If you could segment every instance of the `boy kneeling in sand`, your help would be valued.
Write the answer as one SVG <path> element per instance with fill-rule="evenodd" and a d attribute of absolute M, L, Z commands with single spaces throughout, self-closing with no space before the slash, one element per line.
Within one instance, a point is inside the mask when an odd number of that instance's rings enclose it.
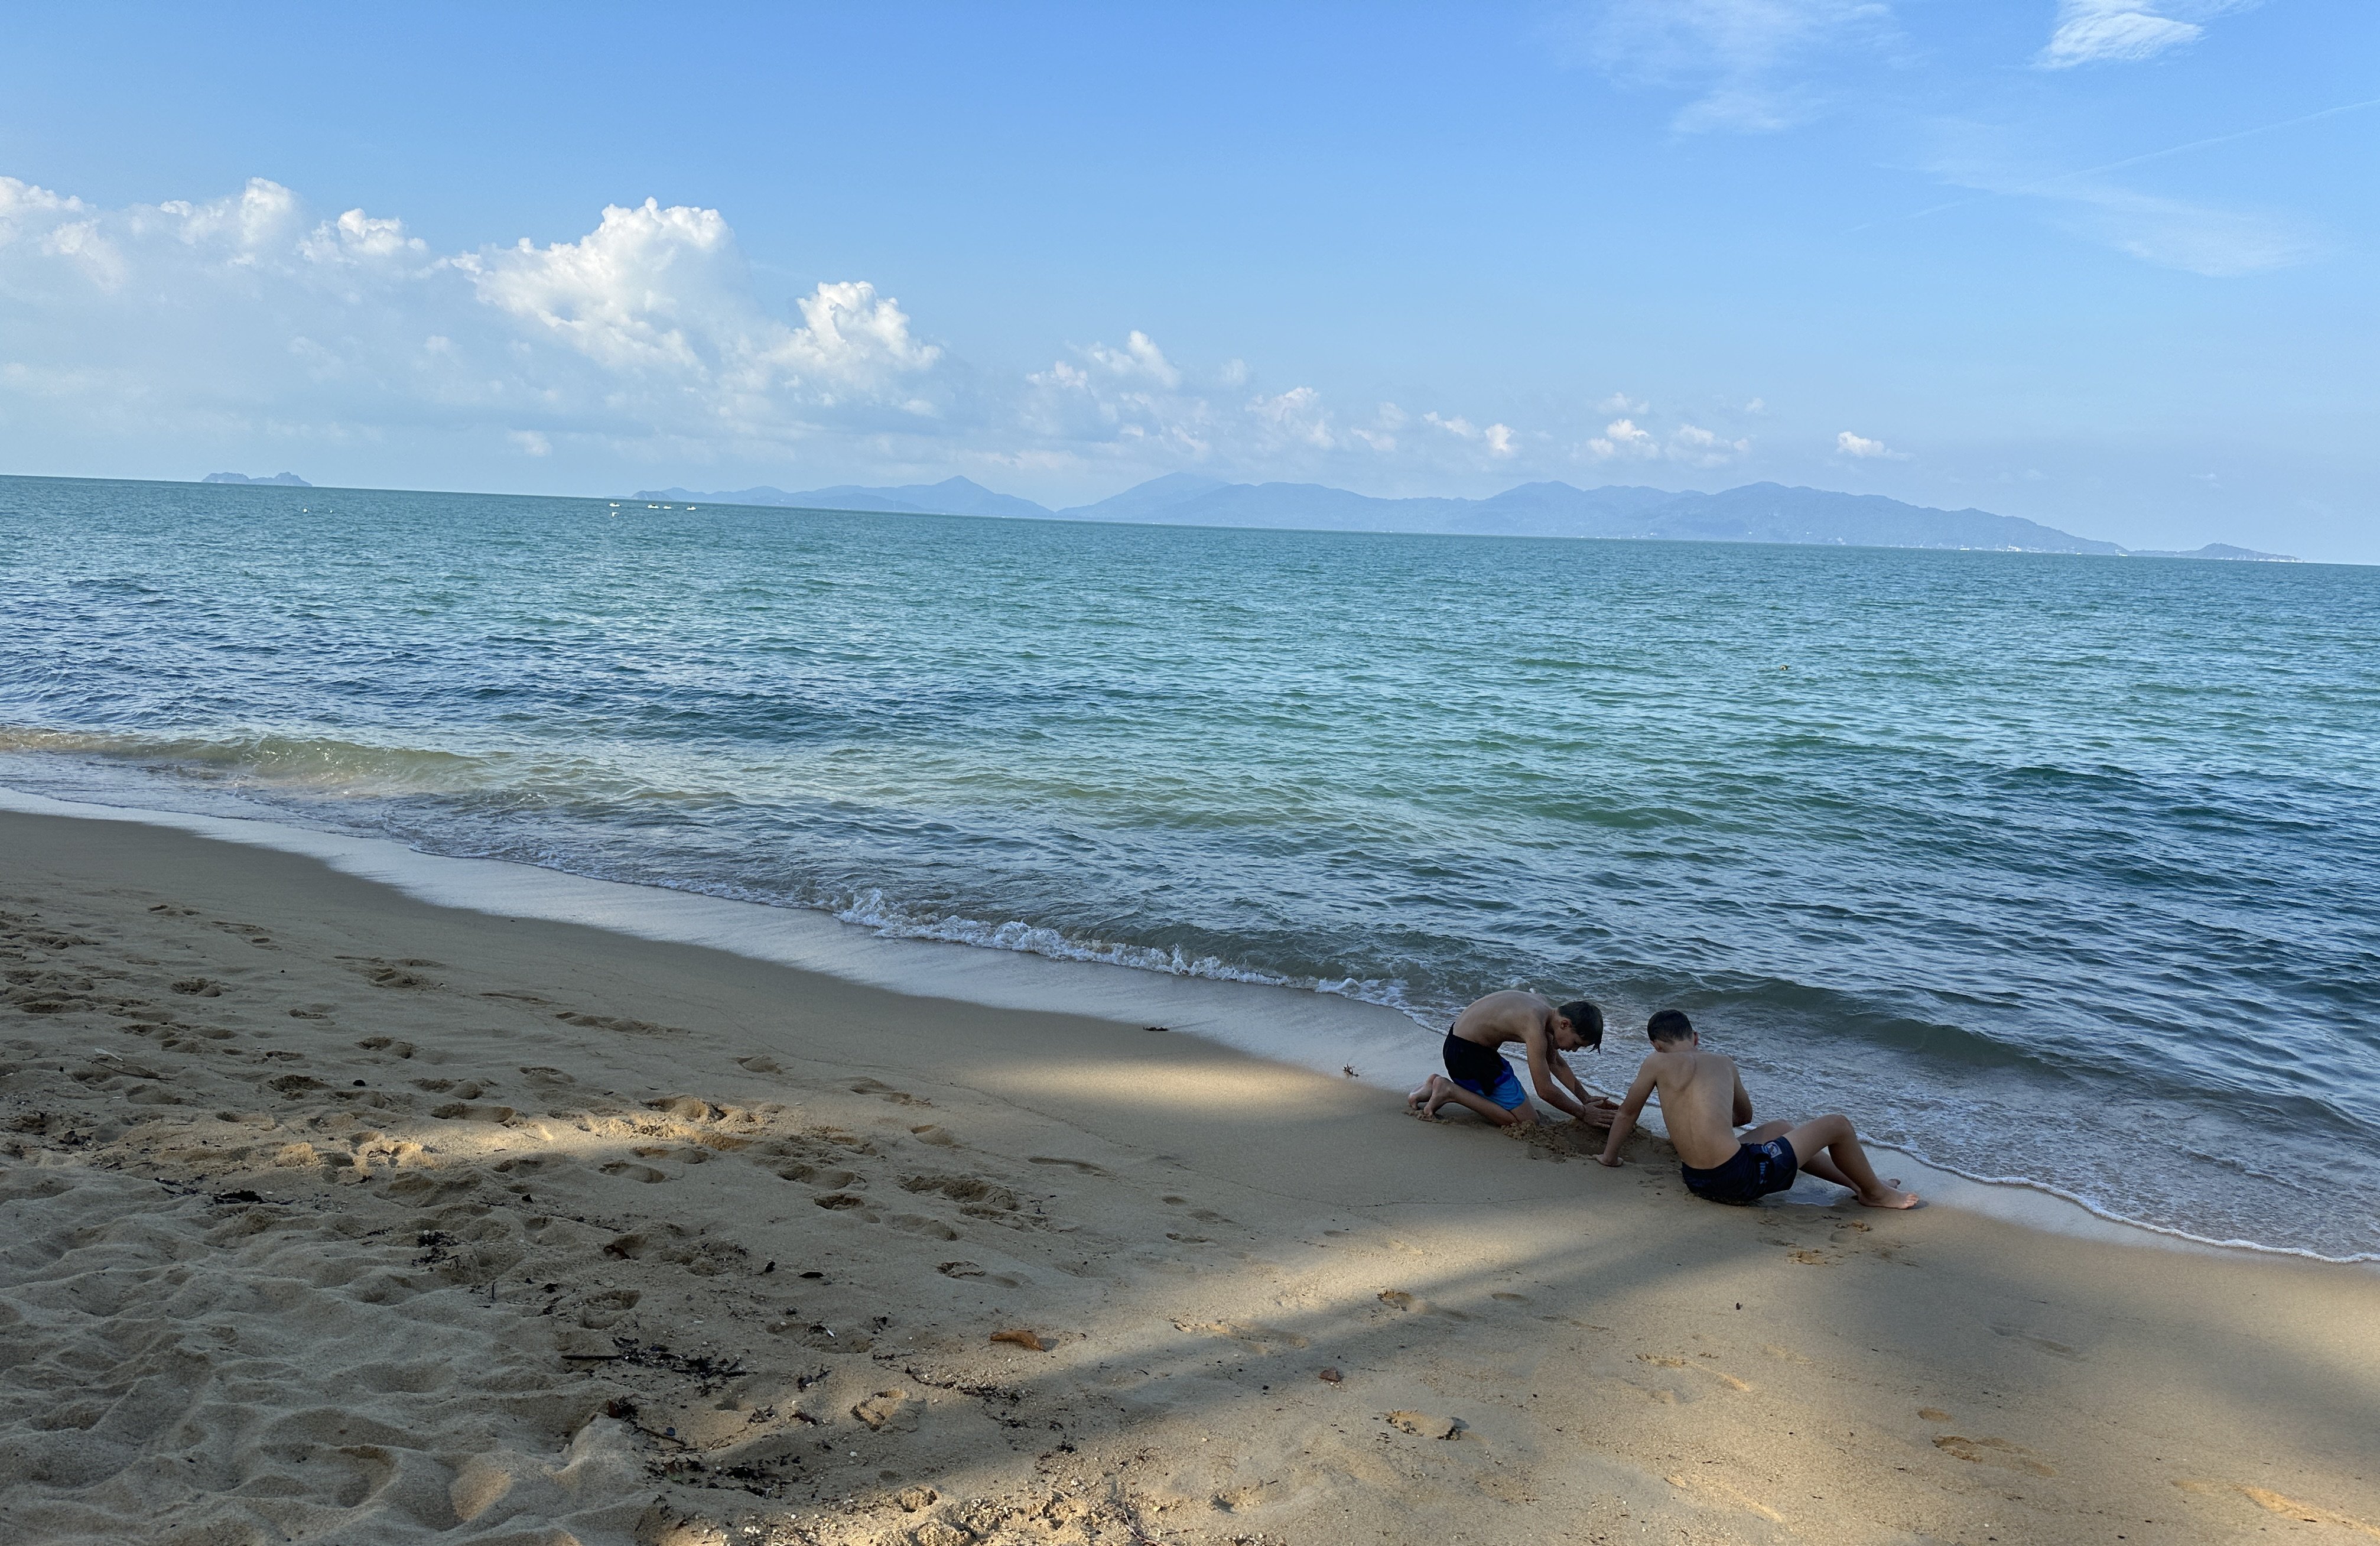
<path fill-rule="evenodd" d="M 1707 1200 L 1749 1205 L 1764 1195 L 1791 1187 L 1798 1169 L 1852 1189 L 1864 1206 L 1910 1209 L 1921 1199 L 1877 1180 L 1847 1115 L 1828 1114 L 1796 1126 L 1780 1119 L 1737 1135 L 1736 1127 L 1752 1121 L 1753 1106 L 1731 1059 L 1700 1049 L 1698 1038 L 1684 1013 L 1670 1008 L 1652 1015 L 1646 1031 L 1655 1050 L 1644 1061 L 1620 1109 L 1599 1160 L 1608 1167 L 1621 1164 L 1620 1152 L 1648 1097 L 1658 1090 L 1663 1115 L 1688 1188 Z"/>
<path fill-rule="evenodd" d="M 1590 1098 L 1562 1054 L 1584 1048 L 1599 1048 L 1604 1028 L 1602 1013 L 1595 1004 L 1580 999 L 1557 1007 L 1541 994 L 1517 990 L 1494 993 L 1475 1002 L 1454 1020 L 1442 1047 L 1446 1075 L 1431 1075 L 1408 1095 L 1408 1110 L 1425 1119 L 1436 1119 L 1443 1104 L 1457 1103 L 1499 1126 L 1541 1120 L 1500 1048 L 1515 1041 L 1523 1044 L 1536 1089 L 1546 1103 L 1594 1126 L 1609 1126 L 1615 1109 L 1609 1101 Z"/>

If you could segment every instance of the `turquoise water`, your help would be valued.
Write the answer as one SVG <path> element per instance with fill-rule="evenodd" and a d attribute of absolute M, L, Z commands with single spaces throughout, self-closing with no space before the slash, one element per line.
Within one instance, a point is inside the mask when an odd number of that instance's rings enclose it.
<path fill-rule="evenodd" d="M 880 931 L 1353 993 L 1413 1014 L 1415 1075 L 1434 1060 L 1432 1027 L 1475 993 L 1520 982 L 1606 1002 L 1616 1033 L 1589 1077 L 1622 1083 L 1648 1009 L 1676 1004 L 1742 1062 L 1763 1110 L 1849 1109 L 1871 1133 L 1967 1175 L 2041 1183 L 2115 1215 L 2201 1236 L 2346 1256 L 2380 1250 L 2380 570 L 1958 553 L 1234 531 L 450 495 L 0 479 L 0 784 L 70 797 L 188 810 L 239 809 L 419 846 L 831 912 Z"/>

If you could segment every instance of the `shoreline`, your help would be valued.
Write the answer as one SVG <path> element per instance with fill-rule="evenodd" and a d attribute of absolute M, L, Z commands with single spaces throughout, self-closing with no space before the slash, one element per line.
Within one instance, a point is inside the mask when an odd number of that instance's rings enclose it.
<path fill-rule="evenodd" d="M 1552 1138 L 1415 1124 L 1354 1082 L 1122 1020 L 890 992 L 710 946 L 429 903 L 310 858 L 131 821 L 0 814 L 0 939 L 9 999 L 1 1021 L 0 1250 L 0 1535 L 67 1542 L 484 1540 L 608 1546 L 1291 1543 L 1475 1537 L 1593 1541 L 2201 1540 L 2263 1530 L 2314 1540 L 2380 1529 L 2367 1416 L 2380 1402 L 2371 1273 L 2283 1257 L 2056 1235 L 1959 1209 L 1718 1208 L 1690 1199 L 1654 1138 L 1609 1173 Z"/>
<path fill-rule="evenodd" d="M 271 814 L 246 818 L 67 800 L 0 785 L 0 810 L 67 819 L 131 822 L 311 858 L 435 906 L 595 927 L 653 941 L 704 946 L 879 989 L 951 998 L 997 1008 L 1078 1015 L 1161 1026 L 1256 1056 L 1327 1075 L 1355 1068 L 1355 1082 L 1397 1096 L 1437 1064 L 1435 1033 L 1398 1009 L 1317 989 L 1182 974 L 988 945 L 885 934 L 816 909 L 780 907 L 662 886 L 593 878 L 543 866 L 428 853 L 391 839 L 320 832 Z M 2332 1256 L 2307 1248 L 2209 1237 L 2113 1214 L 2039 1180 L 1972 1176 L 1891 1144 L 1871 1142 L 1932 1205 L 1957 1209 L 2055 1234 L 2188 1251 L 2237 1252 L 2380 1270 L 2380 1255 Z M 1808 1207 L 1830 1204 L 1837 1188 L 1803 1178 L 1780 1200 Z M 1649 1132 L 1663 1134 L 1656 1106 L 1644 1118 Z M 1369 1070 L 1411 1065 L 1412 1073 L 1381 1077 Z M 1618 1096 L 1588 1077 L 1589 1089 Z"/>

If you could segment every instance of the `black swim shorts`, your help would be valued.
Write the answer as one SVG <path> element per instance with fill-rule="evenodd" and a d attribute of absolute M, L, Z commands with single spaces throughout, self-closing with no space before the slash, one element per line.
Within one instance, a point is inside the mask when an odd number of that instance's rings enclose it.
<path fill-rule="evenodd" d="M 1705 1199 L 1731 1204 L 1750 1204 L 1767 1193 L 1784 1190 L 1792 1185 L 1798 1171 L 1798 1159 L 1789 1140 L 1781 1137 L 1758 1144 L 1742 1143 L 1734 1155 L 1718 1166 L 1705 1169 L 1681 1164 L 1682 1175 L 1690 1190 Z"/>

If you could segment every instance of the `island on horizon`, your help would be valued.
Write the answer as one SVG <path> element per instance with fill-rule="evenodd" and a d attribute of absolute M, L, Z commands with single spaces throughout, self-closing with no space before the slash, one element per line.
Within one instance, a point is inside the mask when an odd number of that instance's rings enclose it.
<path fill-rule="evenodd" d="M 1760 482 L 1712 493 L 1620 485 L 1583 489 L 1560 481 L 1527 482 L 1485 499 L 1427 497 L 1381 498 L 1314 483 L 1234 483 L 1186 471 L 1158 477 L 1090 505 L 1055 509 L 953 476 L 938 483 L 877 487 L 847 484 L 792 493 L 767 486 L 705 493 L 678 487 L 637 492 L 636 499 L 868 512 L 1272 529 L 1975 550 L 2293 563 L 2295 558 L 2218 542 L 2192 551 L 2131 550 L 2024 519 L 1973 508 L 1949 511 L 1866 495 Z"/>

